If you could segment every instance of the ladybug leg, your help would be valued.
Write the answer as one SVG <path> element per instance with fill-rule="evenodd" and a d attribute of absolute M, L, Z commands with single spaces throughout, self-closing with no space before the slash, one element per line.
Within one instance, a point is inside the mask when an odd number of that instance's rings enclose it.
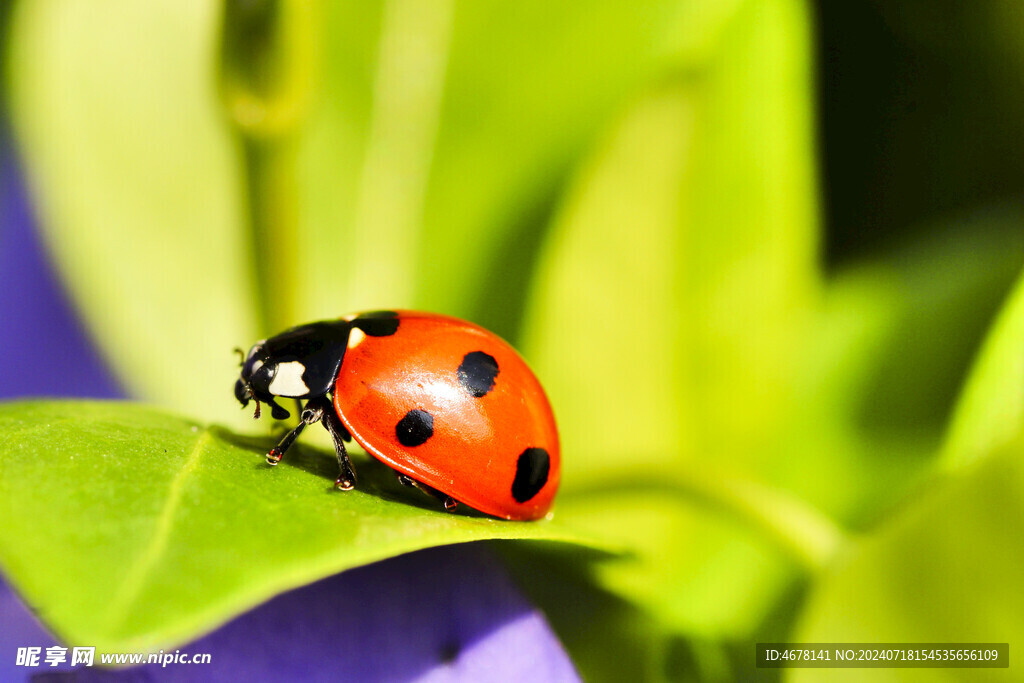
<path fill-rule="evenodd" d="M 270 465 L 277 465 L 280 461 L 284 454 L 291 446 L 307 425 L 312 424 L 318 421 L 322 418 L 324 412 L 321 406 L 314 405 L 311 400 L 301 412 L 299 424 L 294 428 L 273 448 L 268 453 L 266 457 L 266 462 Z"/>
<path fill-rule="evenodd" d="M 351 440 L 351 436 L 346 429 L 329 401 L 325 398 L 313 399 L 320 402 L 323 418 L 322 423 L 332 437 L 339 465 L 339 475 L 335 482 L 335 488 L 345 491 L 354 489 L 357 478 L 349 458 L 344 442 Z"/>
<path fill-rule="evenodd" d="M 455 510 L 457 506 L 457 502 L 451 497 L 440 491 L 415 480 L 407 475 L 396 471 L 397 478 L 400 484 L 407 486 L 414 487 L 425 493 L 432 496 L 441 501 L 446 511 L 451 512 Z"/>

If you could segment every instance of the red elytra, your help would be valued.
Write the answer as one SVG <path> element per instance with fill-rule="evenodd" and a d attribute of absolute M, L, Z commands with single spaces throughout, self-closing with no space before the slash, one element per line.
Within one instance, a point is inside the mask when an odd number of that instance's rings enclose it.
<path fill-rule="evenodd" d="M 335 383 L 333 405 L 352 437 L 371 455 L 400 472 L 484 513 L 507 519 L 526 520 L 541 518 L 550 510 L 560 479 L 560 447 L 552 409 L 538 380 L 517 352 L 498 336 L 470 322 L 434 314 L 398 310 L 398 328 L 392 335 L 372 336 L 354 328 Z"/>

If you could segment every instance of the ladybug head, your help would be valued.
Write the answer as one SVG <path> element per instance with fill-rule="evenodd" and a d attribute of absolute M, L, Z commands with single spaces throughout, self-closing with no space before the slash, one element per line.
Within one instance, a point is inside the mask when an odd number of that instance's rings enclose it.
<path fill-rule="evenodd" d="M 350 322 L 342 320 L 312 323 L 291 328 L 273 337 L 259 341 L 246 353 L 242 355 L 240 376 L 235 385 L 235 398 L 245 407 L 250 400 L 257 401 L 256 416 L 259 417 L 259 403 L 265 402 L 272 406 L 274 419 L 287 419 L 290 413 L 273 402 L 276 397 L 307 399 L 324 396 L 332 390 L 344 355 L 351 330 Z"/>
<path fill-rule="evenodd" d="M 277 404 L 274 399 L 276 394 L 273 390 L 279 364 L 272 359 L 270 353 L 265 347 L 265 339 L 253 345 L 243 362 L 240 376 L 235 384 L 234 391 L 236 398 L 241 404 L 244 409 L 252 399 L 256 404 L 254 418 L 260 418 L 260 402 L 268 403 L 272 408 L 272 415 L 274 419 L 287 419 L 290 415 L 288 411 Z"/>

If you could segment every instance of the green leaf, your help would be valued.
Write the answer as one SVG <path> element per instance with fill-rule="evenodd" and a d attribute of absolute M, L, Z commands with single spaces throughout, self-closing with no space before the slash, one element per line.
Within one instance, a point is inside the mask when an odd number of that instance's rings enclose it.
<path fill-rule="evenodd" d="M 144 4 L 118 0 L 99 7 L 18 2 L 13 14 L 8 59 L 11 116 L 24 157 L 38 221 L 70 294 L 127 390 L 200 419 L 242 425 L 245 419 L 232 405 L 229 390 L 237 370 L 231 348 L 251 344 L 258 335 L 256 300 L 250 276 L 238 159 L 226 130 L 211 78 L 218 16 L 216 3 L 184 4 L 169 0 Z"/>
<path fill-rule="evenodd" d="M 886 254 L 862 268 L 872 270 L 890 286 L 886 296 L 893 318 L 879 354 L 859 398 L 863 405 L 856 407 L 856 417 L 866 430 L 882 434 L 919 432 L 928 435 L 930 455 L 935 451 L 973 361 L 1008 293 L 1017 281 L 1024 259 L 1024 233 L 1019 229 L 1024 216 L 1021 206 L 1007 205 L 945 216 L 928 222 L 911 243 L 894 245 Z"/>
<path fill-rule="evenodd" d="M 931 474 L 947 423 L 975 355 L 1024 262 L 1024 238 L 1018 226 L 1024 217 L 1018 207 L 1005 206 L 947 216 L 924 225 L 913 240 L 904 240 L 880 257 L 845 267 L 831 278 L 814 326 L 808 330 L 800 369 L 797 416 L 785 429 L 785 441 L 770 475 L 774 484 L 793 489 L 800 497 L 852 528 L 870 528 Z"/>
<path fill-rule="evenodd" d="M 620 469 L 619 453 L 632 452 L 631 467 L 694 459 L 741 461 L 770 458 L 763 444 L 788 406 L 801 335 L 818 293 L 815 205 L 811 147 L 807 18 L 800 3 L 741 3 L 699 63 L 683 64 L 623 110 L 576 179 L 558 213 L 534 290 L 524 349 L 550 392 L 568 452 L 587 453 L 587 458 L 566 462 L 566 480 L 580 486 Z"/>
<path fill-rule="evenodd" d="M 631 549 L 633 553 L 596 563 L 593 570 L 601 585 L 645 608 L 673 632 L 728 640 L 749 636 L 775 608 L 775 601 L 802 575 L 818 571 L 830 561 L 846 540 L 841 530 L 814 509 L 782 493 L 710 468 L 703 468 L 698 473 L 679 470 L 646 480 L 624 474 L 614 485 L 567 493 L 560 498 L 559 519 Z"/>
<path fill-rule="evenodd" d="M 564 445 L 562 510 L 578 524 L 611 531 L 638 553 L 600 574 L 604 587 L 637 601 L 668 625 L 718 637 L 752 634 L 804 565 L 749 528 L 716 518 L 684 492 L 646 487 L 618 488 L 623 480 L 664 478 L 705 468 L 731 478 L 766 479 L 779 468 L 781 430 L 791 423 L 810 323 L 820 294 L 812 146 L 808 17 L 803 2 L 732 3 L 698 48 L 680 53 L 670 72 L 625 103 L 571 186 L 556 214 L 526 319 L 524 349 L 555 405 Z"/>
<path fill-rule="evenodd" d="M 972 370 L 953 417 L 943 453 L 943 464 L 950 468 L 965 465 L 1021 435 L 1024 428 L 1024 277 L 1022 277 L 1001 312 Z"/>
<path fill-rule="evenodd" d="M 1024 611 L 1024 593 L 1020 589 L 1020 579 L 1024 574 L 1024 502 L 1024 442 L 1018 441 L 1003 451 L 960 468 L 957 475 L 933 482 L 920 498 L 856 546 L 818 584 L 808 599 L 801 626 L 789 640 L 796 642 L 1020 642 L 1024 637 L 1021 615 Z M 803 669 L 787 671 L 789 681 L 863 680 L 863 670 Z M 921 680 L 962 680 L 963 670 L 935 669 L 916 672 Z M 872 670 L 871 680 L 905 680 L 905 669 Z M 971 680 L 1006 680 L 1006 670 L 972 670 Z"/>
<path fill-rule="evenodd" d="M 0 409 L 0 508 L 5 522 L 0 531 L 0 564 L 6 577 L 46 623 L 65 641 L 94 644 L 102 650 L 123 651 L 171 646 L 193 638 L 278 593 L 352 567 L 429 546 L 496 538 L 591 542 L 555 521 L 532 523 L 503 522 L 477 515 L 443 513 L 431 500 L 396 484 L 392 471 L 374 461 L 356 462 L 360 480 L 355 492 L 333 491 L 336 463 L 332 454 L 296 447 L 275 470 L 263 464 L 267 440 L 240 437 L 218 426 L 206 427 L 144 407 L 122 403 L 78 402 L 5 403 Z"/>
<path fill-rule="evenodd" d="M 514 337 L 544 229 L 568 171 L 624 100 L 662 73 L 683 46 L 696 43 L 715 28 L 722 3 L 663 0 L 630 4 L 607 0 L 578 4 L 531 0 L 517 3 L 402 0 L 388 3 L 331 3 L 325 10 L 322 58 L 315 105 L 298 142 L 296 171 L 303 180 L 298 238 L 302 252 L 301 291 L 316 290 L 323 295 L 300 300 L 301 317 L 316 318 L 344 308 L 414 306 L 469 317 L 504 335 Z"/>

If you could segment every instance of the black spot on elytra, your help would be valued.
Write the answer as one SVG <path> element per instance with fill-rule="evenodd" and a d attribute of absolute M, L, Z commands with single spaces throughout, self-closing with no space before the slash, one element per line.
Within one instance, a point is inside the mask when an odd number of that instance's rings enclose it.
<path fill-rule="evenodd" d="M 423 410 L 415 409 L 408 412 L 396 425 L 396 435 L 398 440 L 403 446 L 412 447 L 421 445 L 433 436 L 433 418 L 431 414 Z"/>
<path fill-rule="evenodd" d="M 373 311 L 360 314 L 351 322 L 352 326 L 361 330 L 368 336 L 376 337 L 389 336 L 395 334 L 399 326 L 398 314 L 394 311 Z"/>
<path fill-rule="evenodd" d="M 457 374 L 460 384 L 474 397 L 482 397 L 492 390 L 499 371 L 497 361 L 490 355 L 481 351 L 474 351 L 465 355 L 458 369 Z"/>
<path fill-rule="evenodd" d="M 550 460 L 548 452 L 542 448 L 533 447 L 525 449 L 518 459 L 516 473 L 512 486 L 512 496 L 518 503 L 524 503 L 530 500 L 541 490 L 548 480 L 550 465 Z"/>

